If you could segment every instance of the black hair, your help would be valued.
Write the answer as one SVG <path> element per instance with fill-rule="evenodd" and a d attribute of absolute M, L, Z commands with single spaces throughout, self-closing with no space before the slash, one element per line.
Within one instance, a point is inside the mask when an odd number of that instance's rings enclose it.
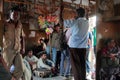
<path fill-rule="evenodd" d="M 32 49 L 28 49 L 27 51 L 27 55 L 30 51 L 34 52 L 33 51 Z"/>
<path fill-rule="evenodd" d="M 45 41 L 43 39 L 39 39 L 39 41 Z"/>
<path fill-rule="evenodd" d="M 84 17 L 85 15 L 85 9 L 81 7 L 80 6 L 77 10 L 76 8 L 76 11 L 78 15 L 78 17 Z"/>
<path fill-rule="evenodd" d="M 47 54 L 46 51 L 42 51 L 39 53 L 40 57 L 44 55 L 45 54 Z"/>
<path fill-rule="evenodd" d="M 113 39 L 115 43 L 116 43 L 115 39 L 107 38 L 109 39 L 106 39 L 104 43 L 106 44 L 104 45 L 108 45 Z"/>
<path fill-rule="evenodd" d="M 54 25 L 54 28 L 59 27 L 60 27 L 60 26 L 59 22 L 58 24 Z"/>
<path fill-rule="evenodd" d="M 10 12 L 16 11 L 20 12 L 21 11 L 19 7 L 20 6 L 13 6 L 10 10 Z"/>

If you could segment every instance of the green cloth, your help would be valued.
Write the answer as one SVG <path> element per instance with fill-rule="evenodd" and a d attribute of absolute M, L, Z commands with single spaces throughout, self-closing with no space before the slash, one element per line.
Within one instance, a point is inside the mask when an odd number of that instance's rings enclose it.
<path fill-rule="evenodd" d="M 115 67 L 119 65 L 119 59 L 115 58 L 115 60 L 113 60 L 107 57 L 102 57 L 101 66 L 102 68 L 107 67 Z"/>
<path fill-rule="evenodd" d="M 94 43 L 93 44 L 95 47 L 97 42 L 96 35 L 96 26 L 93 30 L 93 39 L 94 37 L 93 41 Z"/>

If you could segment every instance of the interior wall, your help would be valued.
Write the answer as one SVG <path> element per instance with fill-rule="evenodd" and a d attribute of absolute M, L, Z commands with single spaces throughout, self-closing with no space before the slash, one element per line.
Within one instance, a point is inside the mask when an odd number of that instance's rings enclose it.
<path fill-rule="evenodd" d="M 38 39 L 43 37 L 46 38 L 46 33 L 42 31 L 38 30 L 29 30 L 29 24 L 23 24 L 23 29 L 25 34 L 25 38 L 26 50 L 31 49 L 34 45 L 38 45 L 37 44 Z M 35 37 L 30 37 L 28 36 L 32 33 L 30 32 L 33 31 L 35 32 Z"/>
<path fill-rule="evenodd" d="M 101 49 L 102 45 L 102 42 L 100 42 L 101 39 L 105 39 L 109 38 L 118 39 L 120 38 L 119 33 L 120 35 L 120 22 L 119 24 L 120 21 L 114 21 L 110 22 L 99 22 L 99 25 L 97 27 L 97 44 L 98 42 L 97 46 L 97 50 Z"/>
<path fill-rule="evenodd" d="M 75 11 L 71 10 L 64 9 L 63 14 L 63 18 L 65 19 L 69 19 L 74 18 L 75 14 Z"/>
<path fill-rule="evenodd" d="M 96 9 L 97 13 L 96 11 L 97 18 L 97 22 L 96 20 L 97 24 L 97 50 L 98 52 L 100 48 L 101 50 L 101 47 L 105 44 L 101 44 L 103 43 L 102 40 L 105 39 L 110 38 L 119 39 L 120 38 L 119 33 L 120 35 L 120 22 L 119 24 L 120 20 L 120 17 L 119 19 L 120 14 L 116 16 L 115 13 L 115 8 L 114 10 L 115 3 L 114 5 L 114 0 L 111 0 L 109 4 L 103 0 L 96 0 L 97 4 L 96 6 L 97 8 L 96 7 L 97 11 Z M 104 8 L 106 7 L 102 6 L 102 3 L 106 4 L 107 7 L 110 7 L 108 8 Z M 108 1 L 110 0 L 105 0 Z M 112 15 L 111 13 L 112 11 Z M 118 8 L 119 10 L 119 7 Z"/>

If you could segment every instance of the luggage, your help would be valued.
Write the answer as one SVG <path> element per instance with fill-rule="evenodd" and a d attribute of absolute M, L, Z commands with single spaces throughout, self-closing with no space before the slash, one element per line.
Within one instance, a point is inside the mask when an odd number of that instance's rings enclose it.
<path fill-rule="evenodd" d="M 41 77 L 44 78 L 45 77 L 49 77 L 51 74 L 52 76 L 52 74 L 51 70 L 43 69 L 35 69 L 33 72 L 35 76 Z"/>

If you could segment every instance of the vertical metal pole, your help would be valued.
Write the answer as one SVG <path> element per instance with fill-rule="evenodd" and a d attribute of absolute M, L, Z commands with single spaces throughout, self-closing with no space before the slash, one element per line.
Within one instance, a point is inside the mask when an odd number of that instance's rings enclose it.
<path fill-rule="evenodd" d="M 0 0 L 0 45 L 2 48 L 3 42 L 2 44 L 3 40 L 3 24 L 4 26 L 3 21 L 4 21 L 3 18 L 3 6 L 4 0 Z"/>
<path fill-rule="evenodd" d="M 63 30 L 63 14 L 62 16 L 64 7 L 63 3 L 63 0 L 60 0 L 60 12 L 59 16 L 60 22 L 59 22 L 61 27 L 62 27 Z"/>
<path fill-rule="evenodd" d="M 83 6 L 82 5 L 82 0 L 80 0 L 79 7 Z"/>

